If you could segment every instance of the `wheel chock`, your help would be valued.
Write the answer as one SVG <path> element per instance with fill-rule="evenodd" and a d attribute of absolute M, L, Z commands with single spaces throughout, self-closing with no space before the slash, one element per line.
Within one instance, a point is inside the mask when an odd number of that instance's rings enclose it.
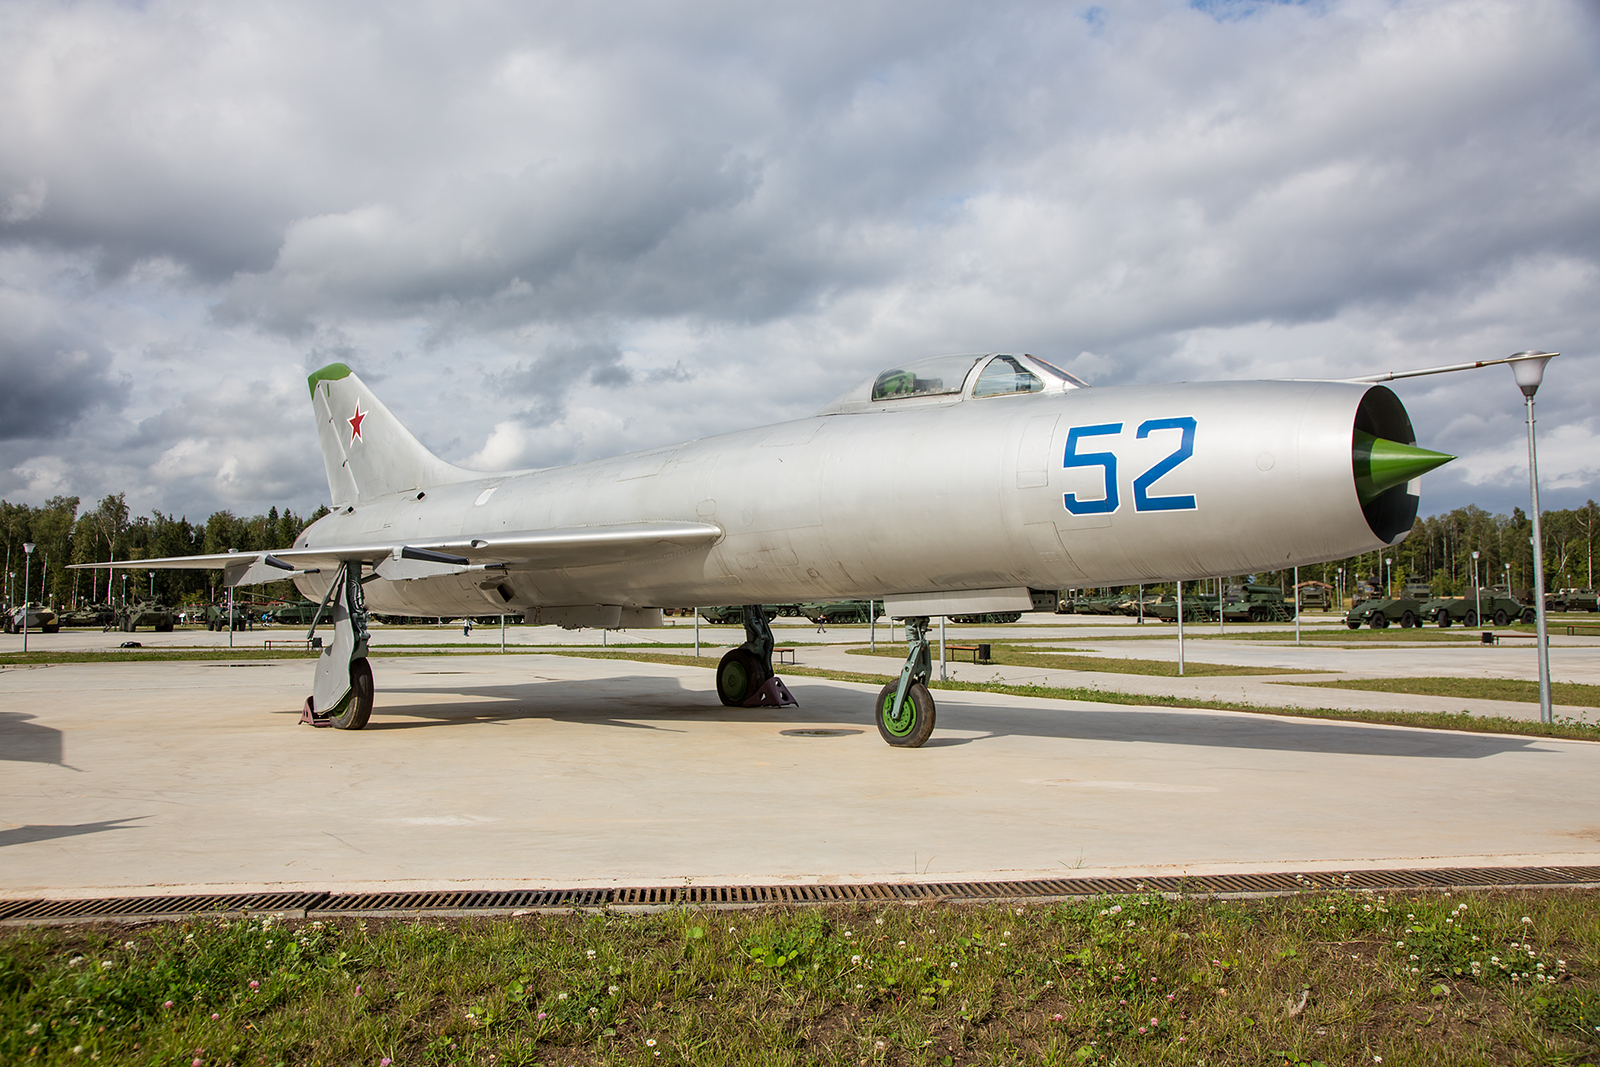
<path fill-rule="evenodd" d="M 314 698 L 308 696 L 305 701 L 299 724 L 308 725 L 319 728 L 330 728 L 332 716 L 328 715 L 319 715 L 314 710 Z"/>
<path fill-rule="evenodd" d="M 750 708 L 759 707 L 771 707 L 798 706 L 798 702 L 779 677 L 772 676 L 753 694 L 738 706 Z"/>

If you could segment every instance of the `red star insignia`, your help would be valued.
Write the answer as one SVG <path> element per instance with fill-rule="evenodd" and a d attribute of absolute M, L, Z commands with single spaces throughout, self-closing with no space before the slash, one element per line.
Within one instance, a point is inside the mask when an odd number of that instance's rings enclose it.
<path fill-rule="evenodd" d="M 350 418 L 347 421 L 351 427 L 352 432 L 351 443 L 361 438 L 361 425 L 366 416 L 366 413 L 361 412 L 358 400 L 355 410 L 355 414 Z"/>

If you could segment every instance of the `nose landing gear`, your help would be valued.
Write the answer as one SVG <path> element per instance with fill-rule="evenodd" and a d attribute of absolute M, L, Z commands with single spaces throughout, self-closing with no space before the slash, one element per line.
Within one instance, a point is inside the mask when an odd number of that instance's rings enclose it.
<path fill-rule="evenodd" d="M 874 715 L 880 735 L 887 744 L 896 747 L 918 748 L 926 742 L 934 729 L 936 708 L 926 684 L 931 676 L 931 650 L 927 635 L 930 617 L 908 617 L 904 621 L 908 644 L 908 655 L 899 679 L 884 686 L 877 698 Z"/>

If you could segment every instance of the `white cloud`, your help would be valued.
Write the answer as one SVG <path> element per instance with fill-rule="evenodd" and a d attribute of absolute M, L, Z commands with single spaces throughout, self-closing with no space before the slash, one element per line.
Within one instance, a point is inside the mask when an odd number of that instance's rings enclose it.
<path fill-rule="evenodd" d="M 453 461 L 491 468 L 563 462 L 807 414 L 870 370 L 913 353 L 1032 350 L 1098 382 L 1357 373 L 1561 347 L 1540 419 L 1551 438 L 1551 504 L 1599 494 L 1580 454 L 1600 376 L 1586 358 L 1600 327 L 1600 29 L 1586 0 L 1325 0 L 1317 5 L 1136 0 L 1102 7 L 897 1 L 766 10 L 728 3 L 340 4 L 223 5 L 205 0 L 60 5 L 37 0 L 0 7 L 0 362 L 32 391 L 0 434 L 0 471 L 60 455 L 59 483 L 88 498 L 126 488 L 138 508 L 312 508 L 324 494 L 302 375 L 327 361 L 349 361 L 426 443 Z M 1474 501 L 1499 511 L 1516 502 L 1517 395 L 1493 376 L 1397 385 L 1424 441 L 1465 457 L 1429 478 L 1425 508 Z M 0 494 L 33 499 L 44 484 L 13 470 Z"/>

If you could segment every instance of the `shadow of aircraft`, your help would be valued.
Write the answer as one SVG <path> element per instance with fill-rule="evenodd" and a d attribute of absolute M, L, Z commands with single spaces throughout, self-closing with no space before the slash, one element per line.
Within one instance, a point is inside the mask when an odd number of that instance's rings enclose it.
<path fill-rule="evenodd" d="M 140 816 L 80 824 L 42 825 L 26 825 L 0 831 L 0 848 L 11 845 L 51 840 L 137 827 L 126 825 L 149 816 Z"/>

